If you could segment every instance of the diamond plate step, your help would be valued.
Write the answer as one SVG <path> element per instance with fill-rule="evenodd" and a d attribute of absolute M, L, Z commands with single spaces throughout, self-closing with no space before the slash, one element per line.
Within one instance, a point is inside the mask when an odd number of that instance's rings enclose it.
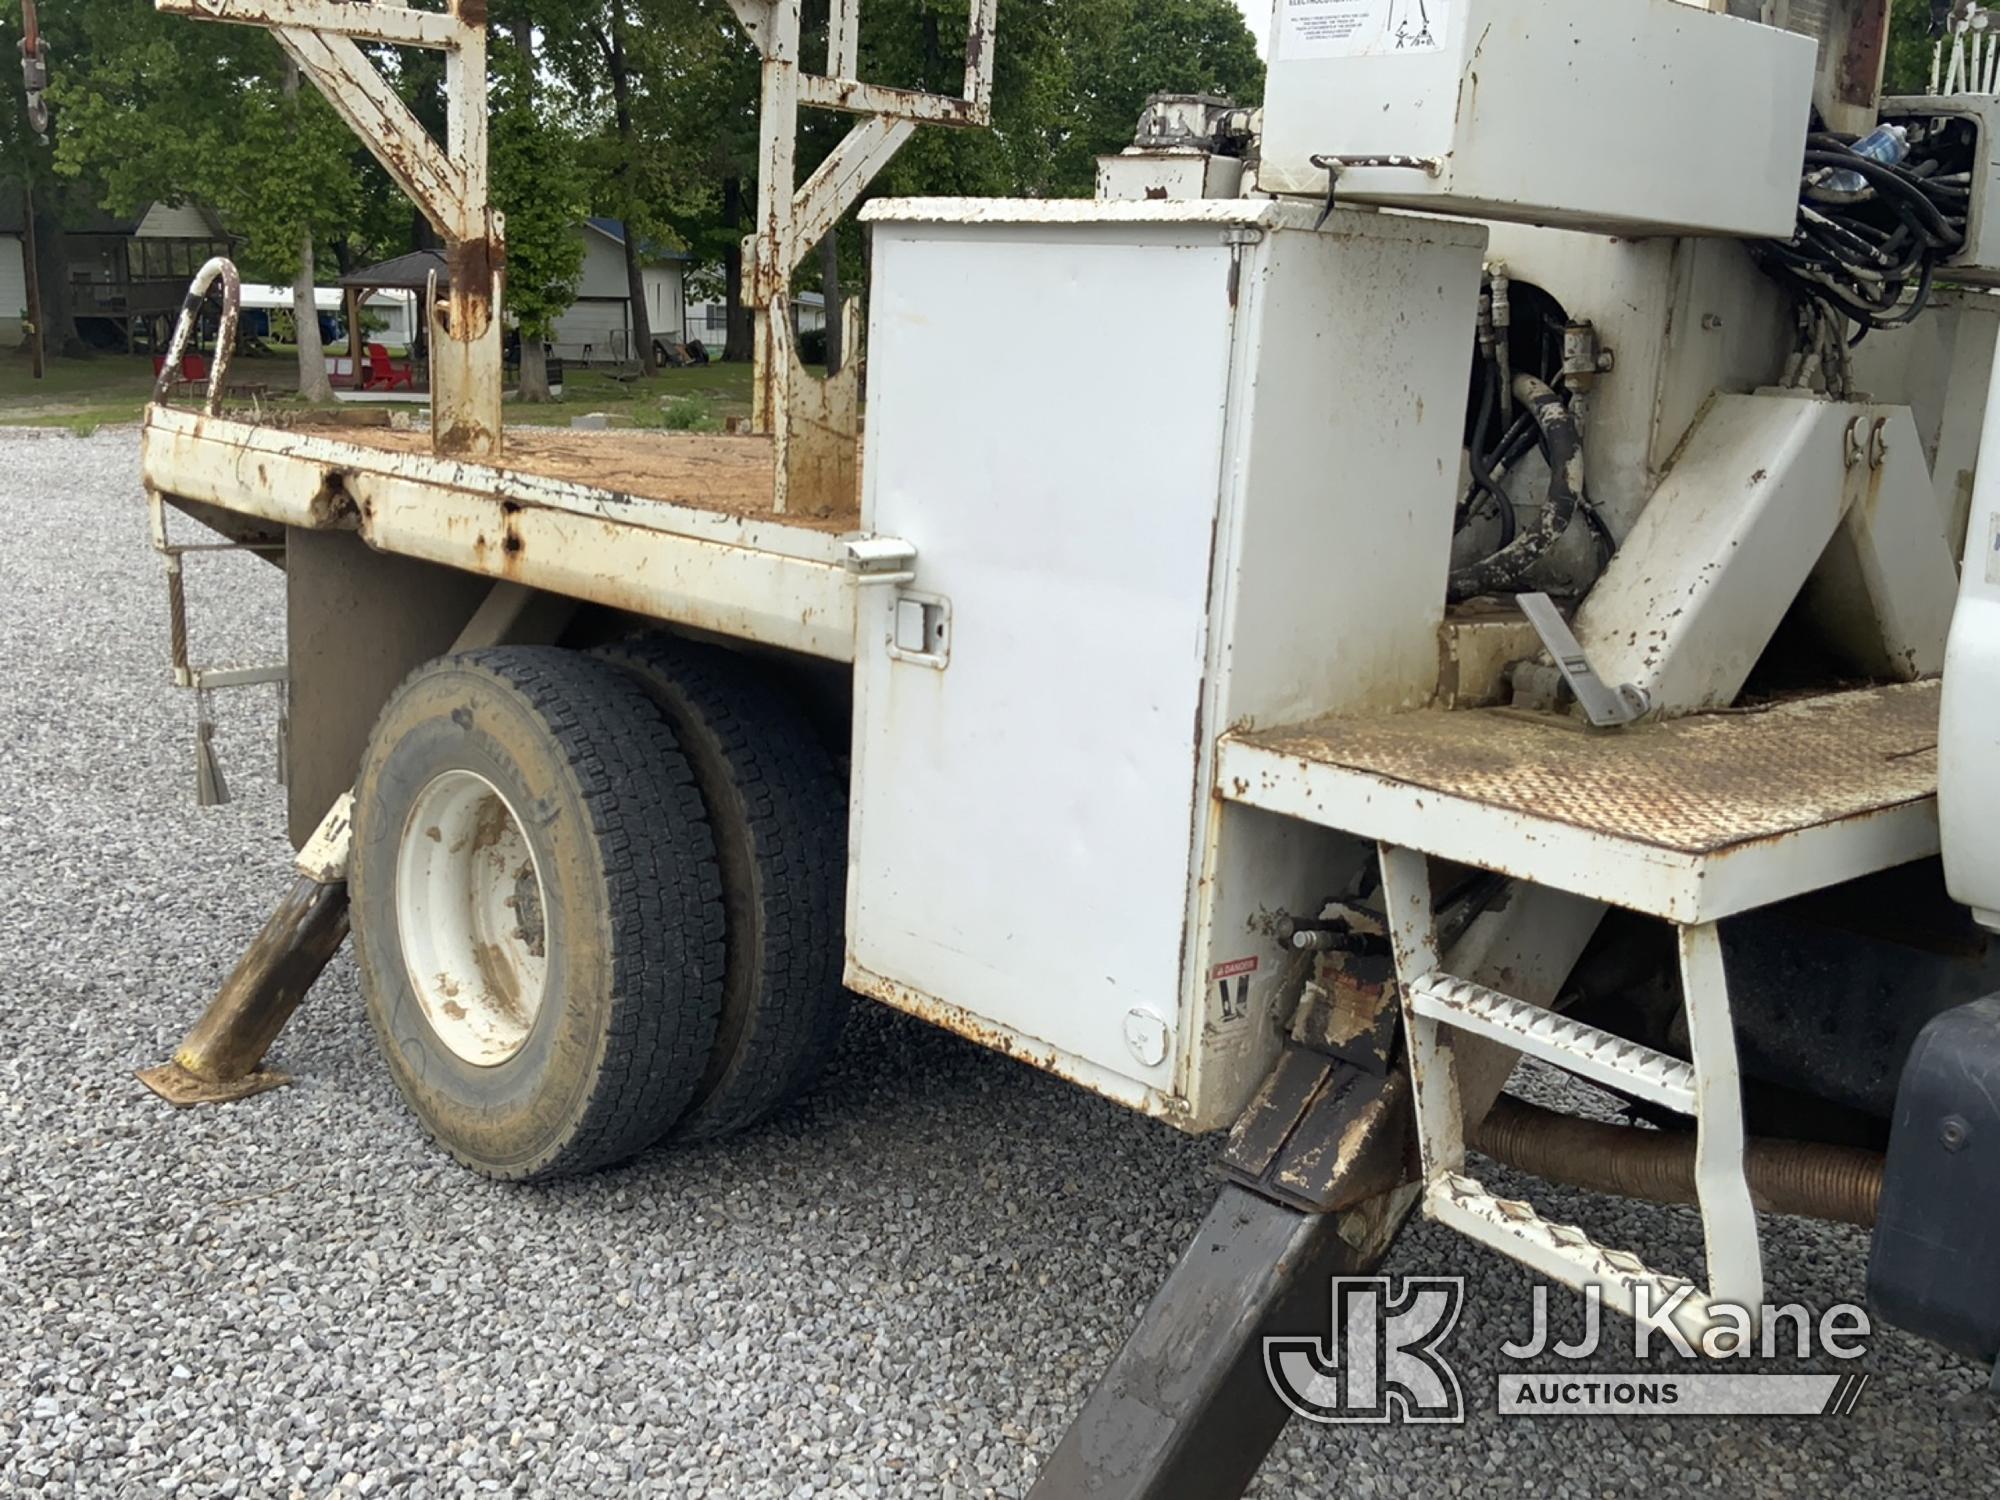
<path fill-rule="evenodd" d="M 1636 1254 L 1596 1244 L 1583 1229 L 1544 1219 L 1526 1202 L 1498 1198 L 1476 1179 L 1448 1171 L 1428 1185 L 1424 1200 L 1425 1215 L 1551 1278 L 1578 1289 L 1598 1285 L 1605 1306 L 1658 1329 L 1671 1326 L 1693 1343 L 1716 1322 L 1708 1297 L 1690 1281 L 1651 1270 Z M 1641 1287 L 1646 1289 L 1646 1307 L 1639 1306 Z M 1686 1294 L 1677 1304 L 1671 1299 L 1685 1288 Z"/>
<path fill-rule="evenodd" d="M 1449 975 L 1433 973 L 1420 978 L 1411 986 L 1410 1003 L 1416 1014 L 1484 1037 L 1616 1090 L 1692 1116 L 1698 1112 L 1694 1068 L 1679 1059 L 1570 1020 L 1557 1013 Z"/>

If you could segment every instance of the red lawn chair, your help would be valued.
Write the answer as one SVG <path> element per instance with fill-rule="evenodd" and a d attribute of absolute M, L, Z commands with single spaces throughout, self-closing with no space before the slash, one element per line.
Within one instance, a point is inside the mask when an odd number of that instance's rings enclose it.
<path fill-rule="evenodd" d="M 385 346 L 372 343 L 365 345 L 367 368 L 363 389 L 394 390 L 400 388 L 414 389 L 414 373 L 410 363 L 392 361 Z"/>
<path fill-rule="evenodd" d="M 184 384 L 205 381 L 210 374 L 208 360 L 201 354 L 190 351 L 183 355 L 178 380 Z M 156 377 L 163 371 L 166 361 L 165 355 L 155 355 L 153 365 Z"/>

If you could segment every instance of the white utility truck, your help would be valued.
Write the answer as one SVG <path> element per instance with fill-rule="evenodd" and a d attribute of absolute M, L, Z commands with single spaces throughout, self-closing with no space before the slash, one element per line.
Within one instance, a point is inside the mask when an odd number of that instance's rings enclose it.
<path fill-rule="evenodd" d="M 1237 1494 L 1288 1415 L 1262 1372 L 1261 1335 L 1323 1327 L 1328 1276 L 1367 1270 L 1417 1212 L 1640 1318 L 1698 1333 L 1764 1302 L 1760 1210 L 1875 1224 L 1869 1292 L 1882 1316 L 1985 1362 L 2000 1352 L 1990 1246 L 2000 1185 L 2000 961 L 2000 814 L 1984 788 L 2000 746 L 2000 483 L 1978 471 L 2000 308 L 2000 108 L 1955 8 L 1931 95 L 1881 98 L 1889 1 L 1288 0 L 1276 6 L 1265 104 L 1159 97 L 1091 201 L 872 201 L 865 425 L 857 369 L 826 382 L 799 363 L 788 313 L 792 272 L 920 124 L 980 128 L 991 116 L 996 0 L 972 0 L 961 93 L 913 93 L 858 78 L 858 0 L 833 0 L 826 48 L 802 57 L 800 0 L 731 0 L 764 58 L 762 169 L 746 299 L 757 311 L 757 418 L 745 434 L 526 433 L 501 421 L 503 229 L 486 196 L 483 8 L 325 0 L 158 0 L 162 10 L 269 27 L 438 228 L 448 267 L 428 294 L 429 430 L 232 408 L 225 329 L 205 402 L 155 402 L 144 423 L 143 478 L 171 585 L 177 677 L 200 694 L 205 788 L 212 694 L 250 681 L 283 682 L 297 883 L 172 1062 L 143 1076 L 176 1102 L 232 1099 L 281 1081 L 260 1059 L 350 925 L 379 1043 L 416 1116 L 468 1168 L 516 1180 L 593 1168 L 663 1140 L 741 1130 L 803 1088 L 834 1043 L 849 991 L 921 1016 L 1191 1133 L 1230 1131 L 1216 1209 L 1046 1469 L 1037 1495 Z M 187 659 L 181 558 L 199 545 L 250 547 L 285 570 L 290 632 L 283 665 L 206 668 Z M 1483 1187 L 1471 1151 L 1569 1185 L 1699 1204 L 1707 1264 L 1664 1268 Z M 447 140 L 427 139 L 357 42 L 442 50 L 451 94 Z M 1633 1123 L 1593 1124 L 1502 1097 L 1524 1054 L 1618 1095 Z M 847 110 L 859 125 L 802 184 L 792 154 L 799 109 Z M 173 355 L 207 307 L 230 320 L 234 270 L 215 262 L 196 285 Z M 1070 328 L 1059 380 L 1038 342 L 995 335 L 1033 319 Z"/>

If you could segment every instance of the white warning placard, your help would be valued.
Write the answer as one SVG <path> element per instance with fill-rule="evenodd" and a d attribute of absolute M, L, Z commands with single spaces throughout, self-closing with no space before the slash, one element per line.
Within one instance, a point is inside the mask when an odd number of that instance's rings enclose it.
<path fill-rule="evenodd" d="M 1424 54 L 1441 50 L 1447 38 L 1452 0 L 1281 0 L 1276 55 L 1281 60 Z"/>

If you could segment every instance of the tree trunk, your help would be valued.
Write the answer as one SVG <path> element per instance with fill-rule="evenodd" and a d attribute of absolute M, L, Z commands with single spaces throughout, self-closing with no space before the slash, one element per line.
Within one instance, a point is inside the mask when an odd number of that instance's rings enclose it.
<path fill-rule="evenodd" d="M 726 334 L 723 358 L 730 361 L 749 361 L 755 358 L 754 319 L 749 309 L 743 305 L 744 267 L 740 231 L 744 206 L 744 197 L 741 178 L 729 177 L 724 182 L 725 221 L 731 231 L 724 256 Z"/>
<path fill-rule="evenodd" d="M 328 375 L 316 304 L 316 270 L 313 237 L 308 231 L 301 239 L 300 262 L 293 286 L 293 307 L 296 332 L 300 397 L 308 401 L 330 403 L 336 398 Z"/>
<path fill-rule="evenodd" d="M 609 71 L 614 103 L 614 118 L 622 155 L 617 169 L 625 205 L 622 220 L 628 289 L 630 327 L 636 356 L 643 374 L 649 377 L 657 373 L 646 298 L 645 280 L 639 256 L 638 233 L 632 218 L 639 198 L 634 180 L 638 149 L 631 107 L 631 89 L 624 48 L 623 6 L 613 5 L 610 17 Z"/>
<path fill-rule="evenodd" d="M 544 404 L 553 400 L 548 371 L 547 346 L 542 336 L 524 327 L 519 328 L 519 398 L 523 403 Z M 520 86 L 524 91 L 524 102 L 531 111 L 537 104 L 535 89 L 537 66 L 533 25 L 527 18 L 516 18 L 511 25 L 511 38 L 521 60 L 522 73 Z"/>
<path fill-rule="evenodd" d="M 547 403 L 553 399 L 549 380 L 546 344 L 538 337 L 531 337 L 524 332 L 521 337 L 519 399 L 528 403 Z"/>
<path fill-rule="evenodd" d="M 825 374 L 830 379 L 841 371 L 845 355 L 842 297 L 840 285 L 838 231 L 837 225 L 823 237 L 819 247 L 824 305 L 826 362 Z"/>
<path fill-rule="evenodd" d="M 42 318 L 44 355 L 84 359 L 91 351 L 79 336 L 75 326 L 65 239 L 60 213 L 45 179 L 37 181 L 34 247 Z"/>
<path fill-rule="evenodd" d="M 317 313 L 315 247 L 310 226 L 303 228 L 300 239 L 300 258 L 293 285 L 293 305 L 298 362 L 298 388 L 301 399 L 330 404 L 335 398 L 327 372 Z M 281 87 L 288 104 L 297 99 L 301 80 L 299 65 L 288 58 Z M 360 342 L 358 329 L 351 330 L 350 345 L 359 360 Z"/>
<path fill-rule="evenodd" d="M 657 372 L 657 362 L 654 355 L 643 268 L 640 261 L 636 233 L 628 221 L 624 226 L 625 245 L 624 249 L 627 274 L 631 332 L 635 347 L 633 352 L 638 358 L 643 373 L 649 377 Z"/>

